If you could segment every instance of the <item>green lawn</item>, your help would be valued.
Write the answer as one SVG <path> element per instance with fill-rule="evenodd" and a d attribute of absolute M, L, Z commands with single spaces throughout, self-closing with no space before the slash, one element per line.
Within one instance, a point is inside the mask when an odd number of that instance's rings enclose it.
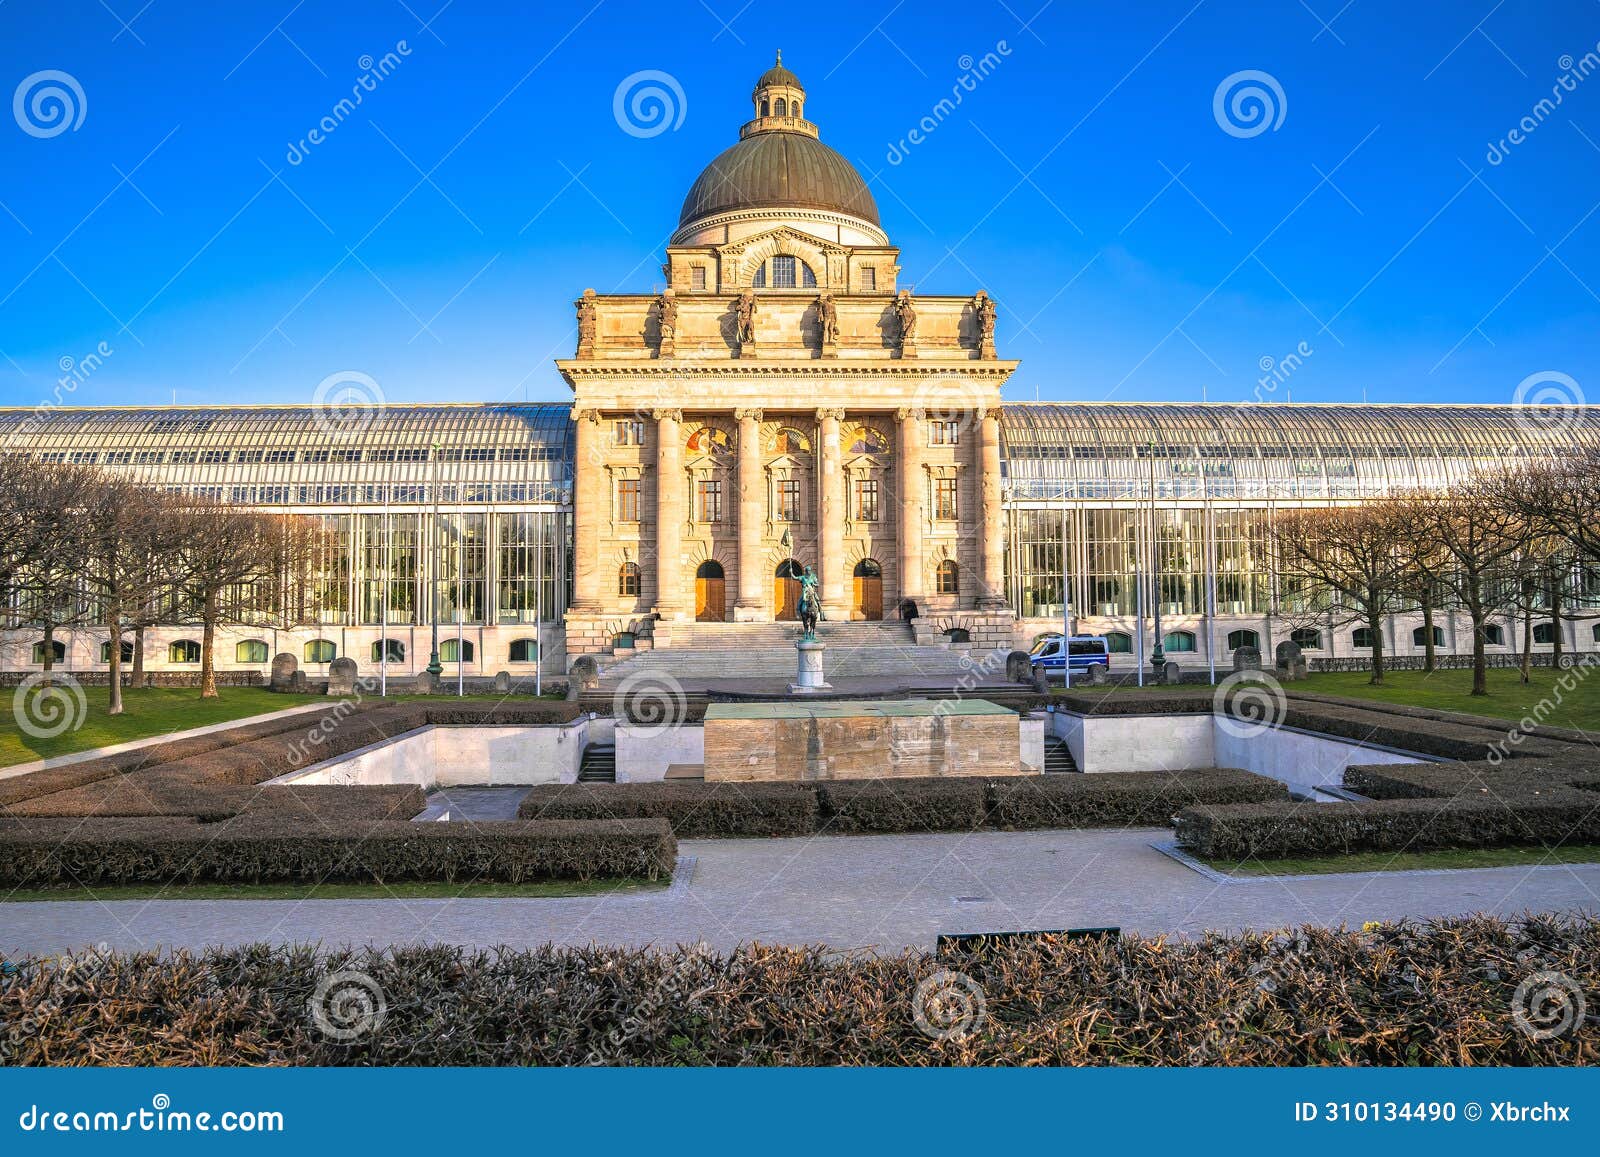
<path fill-rule="evenodd" d="M 57 715 L 47 714 L 38 701 L 47 694 L 65 698 L 53 706 L 66 709 L 72 719 L 80 714 L 77 701 L 71 690 L 36 688 L 24 703 L 17 703 L 15 690 L 5 697 L 6 710 L 0 711 L 0 767 L 239 719 L 324 700 L 323 696 L 278 694 L 262 688 L 223 687 L 215 699 L 200 699 L 198 688 L 145 688 L 124 690 L 125 713 L 119 716 L 106 715 L 107 687 L 82 687 L 87 705 L 80 725 L 51 738 L 38 738 L 23 731 L 18 716 L 35 720 L 53 729 Z"/>
<path fill-rule="evenodd" d="M 1372 852 L 1303 859 L 1287 859 L 1238 863 L 1214 860 L 1204 861 L 1213 869 L 1234 876 L 1309 875 L 1426 869 L 1453 869 L 1550 864 L 1600 863 L 1600 845 L 1571 845 L 1548 850 L 1541 847 L 1519 847 L 1476 849 L 1462 849 L 1409 853 Z"/>
<path fill-rule="evenodd" d="M 148 900 L 237 900 L 450 899 L 551 898 L 591 896 L 667 889 L 671 881 L 605 880 L 580 881 L 564 880 L 518 884 L 486 883 L 398 882 L 383 886 L 359 883 L 289 884 L 192 884 L 49 888 L 0 893 L 0 903 L 18 902 Z"/>
<path fill-rule="evenodd" d="M 1533 668 L 1531 683 L 1523 684 L 1515 669 L 1489 669 L 1487 696 L 1471 696 L 1472 671 L 1468 670 L 1386 672 L 1383 686 L 1375 687 L 1368 683 L 1370 675 L 1364 672 L 1315 674 L 1304 682 L 1288 685 L 1290 689 L 1473 714 L 1514 721 L 1530 714 L 1543 699 L 1551 705 L 1545 721 L 1554 726 L 1589 729 L 1600 728 L 1600 669 L 1586 667 L 1563 672 L 1547 668 Z M 1558 686 L 1559 681 L 1566 681 L 1571 687 Z"/>

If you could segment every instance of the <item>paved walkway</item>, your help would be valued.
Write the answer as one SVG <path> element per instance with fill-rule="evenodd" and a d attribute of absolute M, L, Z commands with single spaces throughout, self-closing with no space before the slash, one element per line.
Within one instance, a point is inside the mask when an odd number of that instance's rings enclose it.
<path fill-rule="evenodd" d="M 670 944 L 703 940 L 723 950 L 743 941 L 823 943 L 838 949 L 928 947 L 939 933 L 1107 925 L 1150 934 L 1316 923 L 1357 925 L 1366 920 L 1539 910 L 1600 910 L 1600 865 L 1215 882 L 1150 847 L 1171 837 L 1165 829 L 839 837 L 773 840 L 684 841 L 681 854 L 695 861 L 691 877 L 668 891 L 571 899 L 71 902 L 0 904 L 0 954 L 47 953 L 103 942 L 125 949 L 277 941 L 320 941 L 328 945 L 433 941 L 489 946 L 545 943 Z"/>

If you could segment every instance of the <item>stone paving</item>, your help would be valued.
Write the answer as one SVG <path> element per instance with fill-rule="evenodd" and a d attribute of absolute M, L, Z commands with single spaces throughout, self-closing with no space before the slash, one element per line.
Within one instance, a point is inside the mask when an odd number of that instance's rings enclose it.
<path fill-rule="evenodd" d="M 1600 865 L 1240 880 L 1223 883 L 1200 874 L 1151 847 L 1171 837 L 1166 829 L 869 836 L 682 842 L 682 854 L 694 867 L 668 891 L 561 899 L 53 902 L 0 905 L 0 954 L 55 952 L 103 941 L 124 949 L 279 941 L 321 941 L 325 945 L 418 942 L 529 946 L 547 942 L 669 945 L 703 940 L 722 950 L 745 941 L 821 943 L 840 950 L 930 947 L 938 933 L 1108 925 L 1149 934 L 1316 923 L 1357 925 L 1366 920 L 1526 911 L 1600 911 Z"/>

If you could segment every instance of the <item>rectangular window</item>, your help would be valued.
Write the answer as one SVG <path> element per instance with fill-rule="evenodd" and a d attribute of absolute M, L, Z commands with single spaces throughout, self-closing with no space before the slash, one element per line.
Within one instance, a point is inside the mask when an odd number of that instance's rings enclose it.
<path fill-rule="evenodd" d="M 955 520 L 957 516 L 957 479 L 952 477 L 935 478 L 935 518 L 942 520 Z"/>
<path fill-rule="evenodd" d="M 878 506 L 879 488 L 877 479 L 857 479 L 856 484 L 856 520 L 861 521 L 878 521 Z"/>
<path fill-rule="evenodd" d="M 616 518 L 620 521 L 637 523 L 639 515 L 639 479 L 620 479 L 617 484 Z"/>
<path fill-rule="evenodd" d="M 619 420 L 614 423 L 614 445 L 619 446 L 643 446 L 645 439 L 645 425 L 643 420 Z"/>
<path fill-rule="evenodd" d="M 876 268 L 871 266 L 862 268 L 860 274 L 862 291 L 867 292 L 875 292 L 877 287 L 876 280 Z"/>
<path fill-rule="evenodd" d="M 720 480 L 703 479 L 698 482 L 698 521 L 708 523 L 718 523 L 722 521 L 722 485 Z"/>
<path fill-rule="evenodd" d="M 778 480 L 777 487 L 777 503 L 776 520 L 791 522 L 799 520 L 800 485 L 799 480 Z"/>
<path fill-rule="evenodd" d="M 779 255 L 774 257 L 772 263 L 774 288 L 796 288 L 797 271 L 796 266 L 796 259 L 790 255 Z"/>
<path fill-rule="evenodd" d="M 960 424 L 959 420 L 938 420 L 929 422 L 929 446 L 954 446 L 959 444 L 959 434 Z"/>
<path fill-rule="evenodd" d="M 701 266 L 693 266 L 690 271 L 690 288 L 693 290 L 702 291 L 706 289 L 707 280 L 705 267 Z"/>

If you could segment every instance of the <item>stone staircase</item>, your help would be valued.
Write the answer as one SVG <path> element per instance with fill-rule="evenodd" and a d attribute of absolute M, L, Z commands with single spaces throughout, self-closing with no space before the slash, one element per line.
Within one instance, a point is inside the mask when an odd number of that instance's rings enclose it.
<path fill-rule="evenodd" d="M 1044 745 L 1044 774 L 1070 774 L 1080 772 L 1065 741 L 1058 737 L 1046 734 Z"/>
<path fill-rule="evenodd" d="M 591 743 L 583 753 L 577 778 L 577 782 L 616 783 L 616 749 L 614 744 Z"/>
<path fill-rule="evenodd" d="M 796 670 L 795 641 L 801 636 L 800 626 L 791 623 L 713 624 L 673 624 L 670 646 L 644 651 L 631 658 L 601 662 L 601 686 L 614 687 L 629 679 L 667 675 L 688 689 L 707 681 L 754 680 L 792 680 Z M 936 646 L 916 646 L 910 625 L 902 622 L 819 623 L 818 640 L 825 644 L 824 668 L 827 679 L 865 677 L 934 686 L 954 684 L 964 677 L 974 677 L 974 664 L 984 657 Z"/>

